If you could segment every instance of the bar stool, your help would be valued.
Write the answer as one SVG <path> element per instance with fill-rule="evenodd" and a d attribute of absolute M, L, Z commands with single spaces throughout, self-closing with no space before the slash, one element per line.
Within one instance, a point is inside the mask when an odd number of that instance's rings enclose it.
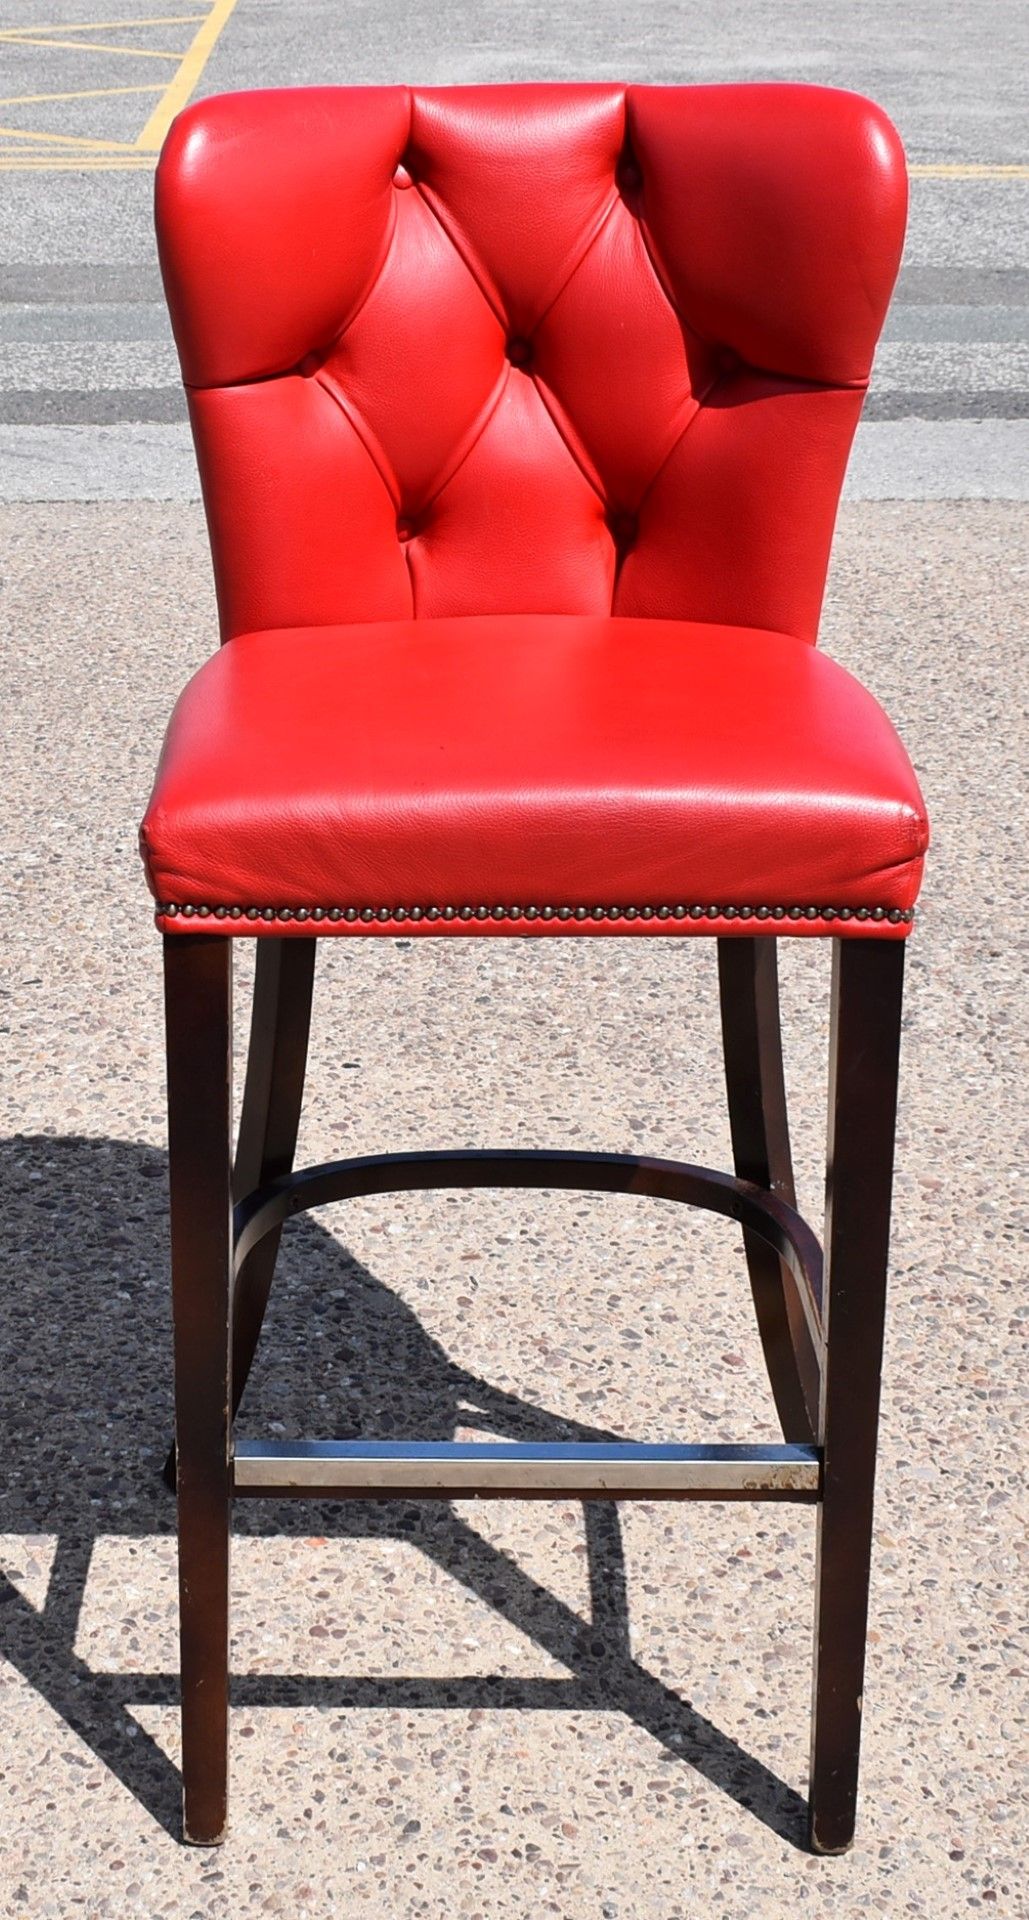
<path fill-rule="evenodd" d="M 715 1498 L 818 1503 L 810 1823 L 816 1851 L 843 1851 L 854 1833 L 904 954 L 928 840 L 924 806 L 906 752 L 872 695 L 814 647 L 839 488 L 900 254 L 907 201 L 902 150 L 887 119 L 860 97 L 806 86 L 650 88 L 603 85 L 263 92 L 205 99 L 177 119 L 157 170 L 157 231 L 210 526 L 223 643 L 182 692 L 169 727 L 140 842 L 165 946 L 186 1839 L 215 1844 L 226 1830 L 230 1515 L 234 1496 Z M 233 1432 L 287 1217 L 345 1196 L 489 1185 L 655 1194 L 737 1219 L 783 1439 L 779 1446 L 442 1444 L 243 1441 Z M 619 1153 L 464 1151 L 365 1157 L 294 1171 L 317 939 L 396 937 L 714 939 L 717 949 L 734 1173 Z M 829 940 L 833 982 L 825 1250 L 795 1210 L 779 1035 L 777 937 Z M 231 1141 L 231 959 L 235 940 L 257 939 L 257 972 L 241 1128 L 234 1158 Z"/>

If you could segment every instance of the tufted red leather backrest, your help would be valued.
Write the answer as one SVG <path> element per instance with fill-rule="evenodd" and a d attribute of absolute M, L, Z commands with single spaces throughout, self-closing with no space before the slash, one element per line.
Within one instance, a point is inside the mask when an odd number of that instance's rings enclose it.
<path fill-rule="evenodd" d="M 440 89 L 319 89 L 217 96 L 193 106 L 174 123 L 157 170 L 157 218 L 162 266 L 191 412 L 211 533 L 223 634 L 305 624 L 510 612 L 645 615 L 771 628 L 814 640 L 842 475 L 899 259 L 906 211 L 905 161 L 894 128 L 873 105 L 849 93 L 797 86 L 654 88 L 603 84 Z"/>

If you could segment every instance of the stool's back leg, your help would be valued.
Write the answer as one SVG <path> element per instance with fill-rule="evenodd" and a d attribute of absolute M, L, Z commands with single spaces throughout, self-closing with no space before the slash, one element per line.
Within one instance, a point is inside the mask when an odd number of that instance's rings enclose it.
<path fill-rule="evenodd" d="M 230 1182 L 231 1124 L 231 941 L 219 937 L 176 935 L 164 939 L 167 1038 L 180 1600 L 184 1827 L 186 1840 L 211 1845 L 224 1837 L 227 1814 L 228 1677 L 231 1396 L 229 1315 L 232 1247 Z"/>
<path fill-rule="evenodd" d="M 233 1173 L 233 1199 L 238 1201 L 267 1181 L 292 1172 L 301 1113 L 310 1026 L 316 947 L 315 938 L 260 939 L 258 943 L 249 1051 L 238 1142 Z M 277 1226 L 254 1249 L 237 1276 L 233 1300 L 233 1411 L 238 1408 L 257 1346 L 274 1275 L 281 1231 Z"/>
<path fill-rule="evenodd" d="M 819 1438 L 824 1448 L 823 1496 L 818 1523 L 810 1813 L 811 1844 L 818 1853 L 842 1852 L 851 1843 L 855 1826 L 881 1365 L 885 1307 L 904 959 L 903 942 L 851 939 L 834 941 L 827 1171 L 825 1304 L 827 1343 Z"/>
<path fill-rule="evenodd" d="M 719 938 L 718 959 L 723 1048 L 735 1174 L 775 1193 L 793 1206 L 795 1202 L 782 1057 L 777 966 L 777 941 L 771 936 Z M 784 1285 L 784 1270 L 774 1249 L 752 1232 L 744 1232 L 744 1245 L 758 1326 L 784 1439 L 790 1443 L 812 1443 L 816 1434 L 819 1382 L 811 1367 L 802 1372 L 797 1357 L 808 1349 L 804 1339 L 794 1343 L 789 1312 L 801 1312 L 795 1288 Z"/>

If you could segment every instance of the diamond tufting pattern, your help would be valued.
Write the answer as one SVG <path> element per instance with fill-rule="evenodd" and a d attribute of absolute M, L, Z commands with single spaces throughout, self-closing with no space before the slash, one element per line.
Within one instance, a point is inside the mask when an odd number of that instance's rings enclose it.
<path fill-rule="evenodd" d="M 162 261 L 191 407 L 212 532 L 224 633 L 352 621 L 514 613 L 647 616 L 769 628 L 814 640 L 839 487 L 899 253 L 905 212 L 904 164 L 890 124 L 866 100 L 813 88 L 666 89 L 604 86 L 430 90 L 316 90 L 207 100 L 178 120 L 157 179 Z"/>

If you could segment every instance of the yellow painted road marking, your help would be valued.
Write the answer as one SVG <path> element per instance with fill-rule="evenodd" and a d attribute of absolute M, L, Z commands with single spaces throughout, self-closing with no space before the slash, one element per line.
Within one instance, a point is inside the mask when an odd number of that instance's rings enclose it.
<path fill-rule="evenodd" d="M 0 172 L 16 171 L 35 172 L 144 171 L 152 172 L 156 164 L 156 155 L 149 157 L 129 155 L 97 159 L 90 157 L 67 159 L 46 158 L 42 159 L 0 157 Z"/>
<path fill-rule="evenodd" d="M 121 95 L 163 93 L 166 89 L 158 83 L 137 86 L 108 88 L 0 97 L 0 106 L 22 105 L 79 99 L 90 99 Z"/>
<path fill-rule="evenodd" d="M 0 99 L 0 106 L 11 108 L 45 103 L 152 93 L 160 97 L 135 143 L 52 133 L 36 128 L 0 127 L 0 171 L 151 171 L 171 120 L 190 97 L 237 0 L 213 0 L 207 10 L 144 16 L 119 20 L 67 21 L 55 24 L 0 28 L 0 46 L 53 48 L 135 59 L 154 59 L 175 63 L 176 71 L 167 85 L 99 88 L 9 96 Z M 194 23 L 198 29 L 185 51 L 99 42 L 89 36 L 113 28 L 124 31 Z"/>
<path fill-rule="evenodd" d="M 8 45 L 46 47 L 92 53 L 105 53 L 134 58 L 157 59 L 180 61 L 182 56 L 181 52 L 127 47 L 94 42 L 30 36 L 19 30 L 15 32 L 0 31 L 0 42 Z"/>
<path fill-rule="evenodd" d="M 235 7 L 237 0 L 216 0 L 198 31 L 166 93 L 139 136 L 136 146 L 143 151 L 156 151 L 160 149 L 172 120 L 189 99 L 224 27 Z"/>
<path fill-rule="evenodd" d="M 908 170 L 912 178 L 970 179 L 1029 178 L 1029 164 L 992 164 L 962 163 L 946 164 L 911 165 Z"/>
<path fill-rule="evenodd" d="M 0 125 L 0 137 L 29 140 L 42 147 L 50 143 L 97 150 L 134 151 L 134 144 L 130 142 L 115 141 L 52 133 L 46 130 L 14 128 Z"/>
<path fill-rule="evenodd" d="M 43 24 L 37 22 L 23 27 L 0 28 L 0 39 L 15 39 L 28 35 L 92 32 L 113 27 L 121 29 L 134 29 L 166 24 L 185 24 L 203 20 L 206 16 L 196 12 L 188 14 L 154 16 L 146 18 L 112 19 L 90 22 L 71 21 Z"/>

